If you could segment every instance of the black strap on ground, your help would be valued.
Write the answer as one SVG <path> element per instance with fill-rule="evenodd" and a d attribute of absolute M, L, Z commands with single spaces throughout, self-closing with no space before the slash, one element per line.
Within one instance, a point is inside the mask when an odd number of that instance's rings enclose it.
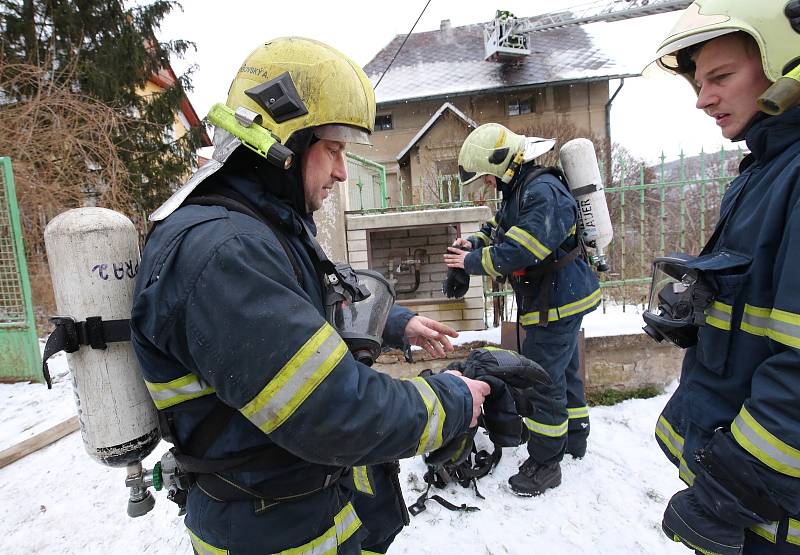
<path fill-rule="evenodd" d="M 54 317 L 49 320 L 56 326 L 48 338 L 44 349 L 42 368 L 43 375 L 49 389 L 52 389 L 52 380 L 49 372 L 48 359 L 57 353 L 63 351 L 70 353 L 78 351 L 82 345 L 87 345 L 94 349 L 107 349 L 107 343 L 126 341 L 130 341 L 130 324 L 128 319 L 118 320 L 104 320 L 99 316 L 88 317 L 85 321 L 76 322 L 72 317 Z"/>
<path fill-rule="evenodd" d="M 411 515 L 415 516 L 423 512 L 427 509 L 426 504 L 427 500 L 430 499 L 435 501 L 445 508 L 451 511 L 464 512 L 473 512 L 481 510 L 478 507 L 465 505 L 467 504 L 456 505 L 436 494 L 428 496 L 431 487 L 431 483 L 429 483 L 424 493 L 413 504 L 408 507 L 408 510 Z"/>

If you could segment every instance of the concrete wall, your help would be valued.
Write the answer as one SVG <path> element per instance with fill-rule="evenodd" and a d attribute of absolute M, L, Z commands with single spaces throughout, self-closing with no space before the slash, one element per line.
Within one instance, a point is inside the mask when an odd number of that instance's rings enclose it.
<path fill-rule="evenodd" d="M 605 389 L 632 390 L 648 386 L 665 387 L 679 376 L 683 352 L 670 345 L 658 344 L 644 334 L 586 338 L 584 342 L 585 384 L 587 390 L 601 390 Z M 382 355 L 375 364 L 376 369 L 396 377 L 414 377 L 425 368 L 440 369 L 455 361 L 462 360 L 467 357 L 471 349 L 484 346 L 486 342 L 475 342 L 458 346 L 455 352 L 450 354 L 447 359 L 431 359 L 428 354 L 421 351 L 413 351 L 415 362 L 409 363 L 405 362 L 400 351 L 391 351 Z"/>

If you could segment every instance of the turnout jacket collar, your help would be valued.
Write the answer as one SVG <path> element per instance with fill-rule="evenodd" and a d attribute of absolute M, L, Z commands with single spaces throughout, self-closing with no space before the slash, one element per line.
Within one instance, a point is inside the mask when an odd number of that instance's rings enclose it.
<path fill-rule="evenodd" d="M 762 163 L 770 161 L 783 152 L 790 146 L 800 140 L 800 105 L 780 115 L 766 118 L 758 122 L 749 129 L 745 135 L 745 141 L 753 156 L 753 162 L 757 161 Z"/>

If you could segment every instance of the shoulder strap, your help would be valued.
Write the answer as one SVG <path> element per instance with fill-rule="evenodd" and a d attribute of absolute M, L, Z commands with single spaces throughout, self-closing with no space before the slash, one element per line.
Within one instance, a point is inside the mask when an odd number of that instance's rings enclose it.
<path fill-rule="evenodd" d="M 229 210 L 245 214 L 262 222 L 270 228 L 280 243 L 288 258 L 299 283 L 303 288 L 305 282 L 296 257 L 290 247 L 286 238 L 286 233 L 279 229 L 279 225 L 275 222 L 271 220 L 270 216 L 256 209 L 247 201 L 242 197 L 232 191 L 229 191 L 224 195 L 213 193 L 194 196 L 190 196 L 183 204 L 189 204 L 207 206 L 221 206 Z"/>

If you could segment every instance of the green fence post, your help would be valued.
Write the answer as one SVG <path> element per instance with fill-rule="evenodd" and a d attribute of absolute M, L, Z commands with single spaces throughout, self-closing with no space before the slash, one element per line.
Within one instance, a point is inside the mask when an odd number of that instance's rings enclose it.
<path fill-rule="evenodd" d="M 25 254 L 10 158 L 0 156 L 0 162 L 3 185 L 0 189 L 2 196 L 0 210 L 0 381 L 31 381 L 42 382 L 41 358 L 33 311 L 30 284 Z"/>

